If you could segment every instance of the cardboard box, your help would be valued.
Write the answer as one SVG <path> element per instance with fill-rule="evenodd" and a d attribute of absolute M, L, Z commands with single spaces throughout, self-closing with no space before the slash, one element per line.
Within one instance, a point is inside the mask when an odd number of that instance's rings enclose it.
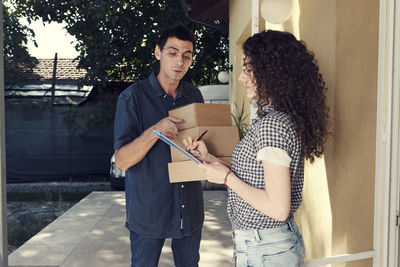
<path fill-rule="evenodd" d="M 183 142 L 183 140 L 190 136 L 196 139 L 207 129 L 207 132 L 202 139 L 207 146 L 209 152 L 215 156 L 220 157 L 231 157 L 234 148 L 239 141 L 238 131 L 236 126 L 202 126 L 200 127 L 196 127 L 184 130 L 179 133 L 177 137 L 173 139 L 174 142 L 183 148 L 187 148 L 186 147 Z M 178 161 L 182 161 L 187 160 L 187 157 L 171 147 L 171 157 L 173 162 Z"/>
<path fill-rule="evenodd" d="M 196 163 L 190 160 L 186 161 L 174 162 L 168 163 L 169 178 L 170 176 L 170 183 L 197 181 L 205 180 L 206 179 L 206 175 L 204 170 L 198 167 Z M 230 165 L 231 157 L 220 157 L 219 159 L 225 162 Z"/>
<path fill-rule="evenodd" d="M 169 116 L 185 119 L 183 123 L 177 124 L 179 130 L 182 130 L 198 126 L 232 126 L 232 121 L 230 108 L 230 104 L 214 104 L 195 103 L 187 105 L 169 111 Z"/>

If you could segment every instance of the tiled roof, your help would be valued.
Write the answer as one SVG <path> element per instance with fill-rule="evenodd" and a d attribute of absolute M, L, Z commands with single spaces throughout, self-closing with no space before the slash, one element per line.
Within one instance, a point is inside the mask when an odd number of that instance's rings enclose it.
<path fill-rule="evenodd" d="M 52 80 L 53 75 L 54 59 L 38 59 L 39 63 L 33 70 L 34 71 L 30 72 L 21 64 L 13 63 L 10 64 L 12 69 L 19 73 L 27 80 Z M 56 79 L 59 80 L 77 80 L 84 77 L 87 71 L 82 69 L 77 69 L 78 61 L 73 61 L 73 59 L 67 58 L 60 58 L 57 60 Z"/>

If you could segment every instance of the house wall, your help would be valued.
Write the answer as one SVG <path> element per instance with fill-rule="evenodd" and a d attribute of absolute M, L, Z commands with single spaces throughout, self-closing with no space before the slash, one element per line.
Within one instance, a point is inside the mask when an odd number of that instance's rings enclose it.
<path fill-rule="evenodd" d="M 249 103 L 243 87 L 237 80 L 238 77 L 242 69 L 241 58 L 242 60 L 242 49 L 241 47 L 243 43 L 251 34 L 251 1 L 242 1 L 238 0 L 234 1 L 231 0 L 229 4 L 229 12 L 230 16 L 229 25 L 229 61 L 232 66 L 233 64 L 233 71 L 230 76 L 230 102 L 238 104 L 239 109 L 243 104 L 246 111 L 249 112 Z M 249 115 L 246 122 L 249 123 Z"/>
<path fill-rule="evenodd" d="M 335 168 L 331 173 L 329 181 L 331 196 L 331 202 L 335 204 L 332 211 L 333 215 L 333 254 L 357 252 L 373 249 L 374 193 L 375 165 L 377 83 L 378 55 L 379 0 L 364 1 L 360 0 L 352 1 L 338 0 L 336 4 L 337 9 L 336 24 L 336 73 L 335 108 L 334 154 Z M 372 266 L 372 260 L 347 264 L 346 266 Z"/>
<path fill-rule="evenodd" d="M 303 203 L 296 215 L 296 219 L 300 226 L 303 236 L 307 252 L 306 256 L 306 260 L 336 255 L 332 250 L 334 245 L 332 241 L 334 234 L 333 230 L 334 224 L 333 211 L 336 206 L 332 196 L 329 184 L 330 179 L 334 179 L 335 161 L 333 156 L 334 152 L 335 138 L 332 136 L 329 140 L 324 158 L 318 159 L 311 165 L 306 162 L 305 171 L 305 182 L 303 192 Z M 307 48 L 315 53 L 315 57 L 328 89 L 327 101 L 330 109 L 330 117 L 334 118 L 335 108 L 336 76 L 336 51 L 337 47 L 336 40 L 336 1 L 325 1 L 304 0 L 297 2 L 298 14 L 297 21 L 291 18 L 292 32 L 297 31 L 297 38 L 304 40 L 306 42 Z M 332 120 L 331 131 L 335 132 L 335 120 Z"/>
<path fill-rule="evenodd" d="M 330 109 L 331 123 L 331 134 L 324 157 L 311 165 L 307 163 L 305 170 L 305 184 L 303 192 L 303 204 L 295 215 L 302 232 L 306 248 L 306 260 L 342 254 L 373 250 L 375 147 L 376 117 L 379 0 L 364 1 L 360 0 L 347 1 L 343 0 L 296 0 L 293 16 L 283 25 L 261 25 L 261 28 L 271 28 L 289 31 L 306 42 L 308 48 L 314 52 L 328 89 L 327 100 Z M 234 66 L 234 71 L 231 77 L 231 100 L 245 99 L 243 89 L 236 82 L 240 69 L 240 46 L 246 38 L 251 35 L 251 1 L 230 0 L 230 61 Z M 372 266 L 372 259 L 336 265 L 334 266 Z"/>

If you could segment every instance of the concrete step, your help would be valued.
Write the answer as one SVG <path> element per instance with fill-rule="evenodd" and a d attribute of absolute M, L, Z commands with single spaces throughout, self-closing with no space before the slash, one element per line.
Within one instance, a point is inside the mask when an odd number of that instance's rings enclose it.
<path fill-rule="evenodd" d="M 129 233 L 124 226 L 125 222 L 125 199 L 124 192 L 93 192 L 86 197 L 15 251 L 9 255 L 9 267 L 37 267 L 41 266 L 56 267 L 107 267 L 130 266 L 130 258 Z M 200 266 L 220 267 L 231 266 L 232 252 L 231 227 L 226 212 L 226 191 L 204 191 L 205 217 L 200 252 Z M 162 252 L 159 266 L 167 267 L 173 266 L 172 253 L 170 246 L 170 240 L 167 240 Z"/>

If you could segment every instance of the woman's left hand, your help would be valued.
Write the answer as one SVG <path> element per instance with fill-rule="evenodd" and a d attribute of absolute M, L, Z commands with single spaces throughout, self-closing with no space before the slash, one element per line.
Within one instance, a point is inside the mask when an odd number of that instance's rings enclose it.
<path fill-rule="evenodd" d="M 218 184 L 224 184 L 224 180 L 226 175 L 230 169 L 225 165 L 219 162 L 215 162 L 210 164 L 204 163 L 198 166 L 206 171 L 206 179 L 210 182 L 212 182 Z"/>

